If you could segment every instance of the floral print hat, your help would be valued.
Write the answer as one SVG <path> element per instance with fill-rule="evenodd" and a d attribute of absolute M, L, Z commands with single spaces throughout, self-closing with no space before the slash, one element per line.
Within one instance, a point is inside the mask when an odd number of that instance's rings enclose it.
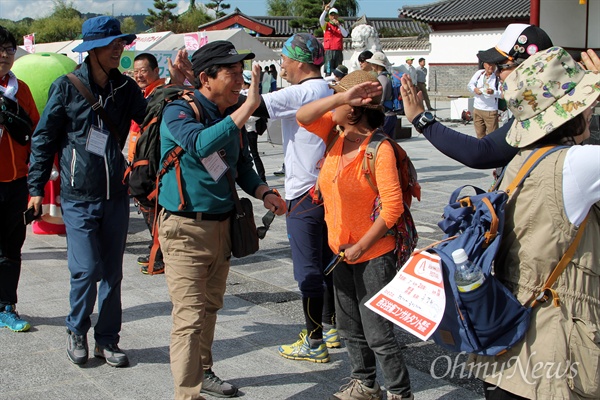
<path fill-rule="evenodd" d="M 509 145 L 519 148 L 527 147 L 549 134 L 560 126 L 578 115 L 591 106 L 600 94 L 600 73 L 585 70 L 563 49 L 559 47 L 553 47 L 546 50 L 541 51 L 530 57 L 508 76 L 503 85 L 504 97 L 516 119 L 506 138 Z"/>

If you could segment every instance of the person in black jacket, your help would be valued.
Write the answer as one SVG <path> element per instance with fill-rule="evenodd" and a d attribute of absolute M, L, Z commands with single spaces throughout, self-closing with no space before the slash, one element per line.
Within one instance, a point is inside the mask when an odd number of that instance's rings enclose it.
<path fill-rule="evenodd" d="M 63 76 L 54 81 L 49 91 L 49 99 L 32 139 L 28 184 L 31 198 L 29 203 L 39 214 L 44 194 L 44 186 L 50 175 L 55 153 L 59 154 L 61 182 L 61 200 L 64 223 L 66 227 L 68 264 L 71 275 L 70 303 L 71 309 L 66 319 L 68 357 L 74 364 L 84 364 L 88 359 L 87 333 L 91 326 L 90 316 L 98 296 L 98 319 L 94 329 L 95 346 L 94 355 L 105 359 L 108 364 L 115 367 L 127 366 L 128 358 L 118 347 L 122 319 L 121 296 L 122 264 L 127 235 L 129 216 L 129 204 L 128 187 L 123 182 L 126 160 L 122 153 L 131 121 L 141 123 L 145 115 L 146 102 L 135 81 L 119 72 L 118 67 L 124 47 L 135 39 L 135 34 L 121 34 L 119 21 L 111 17 L 103 16 L 86 20 L 82 27 L 83 42 L 72 50 L 89 54 L 74 74 L 108 114 L 112 129 L 67 77 Z"/>

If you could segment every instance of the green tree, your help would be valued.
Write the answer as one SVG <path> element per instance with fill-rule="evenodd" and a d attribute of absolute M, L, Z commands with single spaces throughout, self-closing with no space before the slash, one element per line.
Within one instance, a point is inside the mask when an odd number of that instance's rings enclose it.
<path fill-rule="evenodd" d="M 176 26 L 178 21 L 177 15 L 173 14 L 172 10 L 177 7 L 177 4 L 173 3 L 173 0 L 154 0 L 153 6 L 157 10 L 147 9 L 150 15 L 144 20 L 144 24 L 155 29 L 155 31 L 167 31 Z"/>
<path fill-rule="evenodd" d="M 267 0 L 267 15 L 272 16 L 294 16 L 295 14 L 293 7 L 293 0 Z"/>
<path fill-rule="evenodd" d="M 121 23 L 121 31 L 124 33 L 137 33 L 137 28 L 135 20 L 131 17 L 125 17 Z"/>
<path fill-rule="evenodd" d="M 53 42 L 77 39 L 81 33 L 81 29 L 83 21 L 81 14 L 78 10 L 74 8 L 72 3 L 65 0 L 53 0 L 54 4 L 53 12 L 49 16 L 33 21 L 31 24 L 30 30 L 36 34 L 36 43 L 42 43 Z"/>
<path fill-rule="evenodd" d="M 195 32 L 197 31 L 198 26 L 206 23 L 211 21 L 212 19 L 205 11 L 199 7 L 193 6 L 195 7 L 191 7 L 179 17 L 179 22 L 176 30 L 175 31 L 176 33 Z"/>
<path fill-rule="evenodd" d="M 230 8 L 230 4 L 226 3 L 223 2 L 226 0 L 214 0 L 206 4 L 206 7 L 215 11 L 216 18 L 218 18 L 222 17 L 226 15 L 226 13 L 222 11 Z"/>
<path fill-rule="evenodd" d="M 31 29 L 31 24 L 33 20 L 30 18 L 26 18 L 17 22 L 13 21 L 4 19 L 0 19 L 0 25 L 7 29 L 8 31 L 12 33 L 16 40 L 18 45 L 23 45 L 23 36 L 34 32 Z"/>
<path fill-rule="evenodd" d="M 295 16 L 299 18 L 290 21 L 290 26 L 294 28 L 301 28 L 308 31 L 312 31 L 318 36 L 322 35 L 322 31 L 319 26 L 319 17 L 324 9 L 324 5 L 321 1 L 309 0 L 268 0 L 267 5 L 268 15 L 280 15 L 281 9 L 287 7 L 289 11 L 293 11 L 289 15 Z M 335 7 L 339 12 L 340 17 L 347 16 L 356 16 L 359 8 L 357 0 L 339 0 L 335 2 Z"/>

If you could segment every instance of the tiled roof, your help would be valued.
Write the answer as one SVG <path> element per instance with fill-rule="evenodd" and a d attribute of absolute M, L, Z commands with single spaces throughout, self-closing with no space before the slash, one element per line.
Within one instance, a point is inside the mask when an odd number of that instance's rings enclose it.
<path fill-rule="evenodd" d="M 381 47 L 383 51 L 409 50 L 420 51 L 426 51 L 430 49 L 430 43 L 427 36 L 414 36 L 412 37 L 380 38 Z M 280 51 L 288 37 L 257 37 L 256 39 L 266 46 L 276 51 Z M 344 41 L 344 50 L 353 51 L 351 39 L 347 38 Z"/>
<path fill-rule="evenodd" d="M 530 14 L 530 0 L 507 0 L 493 1 L 471 0 L 446 0 L 435 3 L 421 6 L 410 7 L 406 6 L 400 9 L 400 13 L 403 17 L 412 18 L 416 20 L 429 23 L 450 22 L 480 21 L 505 19 L 514 18 L 527 18 Z"/>
<path fill-rule="evenodd" d="M 417 35 L 428 34 L 432 31 L 429 27 L 411 19 L 405 18 L 366 18 L 367 22 L 378 30 L 385 27 L 402 31 L 408 34 Z M 279 36 L 288 37 L 298 32 L 306 31 L 305 29 L 297 28 L 290 28 L 289 22 L 297 17 L 288 17 L 254 16 L 254 20 L 275 28 L 275 35 Z M 344 22 L 347 30 L 361 17 L 340 17 Z"/>

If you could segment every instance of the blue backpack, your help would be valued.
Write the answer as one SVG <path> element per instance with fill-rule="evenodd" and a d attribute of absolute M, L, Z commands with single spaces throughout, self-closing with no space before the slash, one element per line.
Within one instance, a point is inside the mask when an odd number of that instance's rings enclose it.
<path fill-rule="evenodd" d="M 514 180 L 505 191 L 494 191 L 486 192 L 473 186 L 476 196 L 458 198 L 460 193 L 466 186 L 460 187 L 451 194 L 449 203 L 444 209 L 443 219 L 438 225 L 446 234 L 441 242 L 435 243 L 429 251 L 440 255 L 444 276 L 446 306 L 440 325 L 432 337 L 437 344 L 451 351 L 472 353 L 489 356 L 501 354 L 522 340 L 529 328 L 531 309 L 538 301 L 533 298 L 524 305 L 492 274 L 492 267 L 501 241 L 503 230 L 505 205 L 511 195 L 522 183 L 542 159 L 549 154 L 565 146 L 553 147 L 548 146 L 534 151 L 525 162 Z M 472 263 L 481 267 L 485 276 L 485 282 L 478 288 L 469 292 L 459 292 L 454 277 L 456 266 L 451 256 L 452 252 L 460 248 L 464 249 Z M 545 288 L 549 288 L 561 272 L 562 259 L 551 277 L 546 282 Z M 564 264 L 568 264 L 569 258 Z"/>
<path fill-rule="evenodd" d="M 386 112 L 387 111 L 403 112 L 404 109 L 400 90 L 401 86 L 401 78 L 404 73 L 399 71 L 393 71 L 392 75 L 388 71 L 384 72 L 384 73 L 391 82 L 392 86 L 392 98 L 387 100 L 382 101 Z"/>

